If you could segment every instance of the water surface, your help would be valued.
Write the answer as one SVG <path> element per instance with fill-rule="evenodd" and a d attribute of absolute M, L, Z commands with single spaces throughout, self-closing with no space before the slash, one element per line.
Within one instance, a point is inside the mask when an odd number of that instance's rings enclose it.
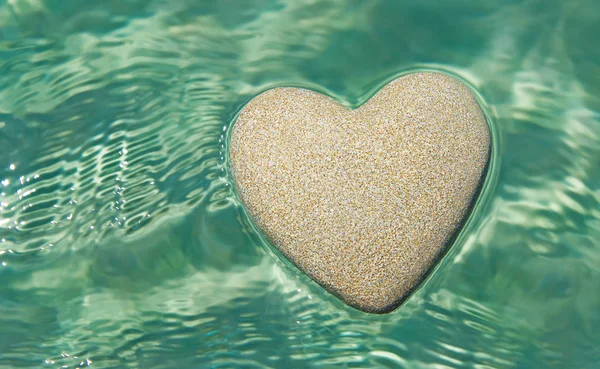
<path fill-rule="evenodd" d="M 370 0 L 366 1 L 226 0 L 222 1 L 162 0 L 8 0 L 0 4 L 0 368 L 108 368 L 243 367 L 301 368 L 305 367 L 418 368 L 597 368 L 600 362 L 600 66 L 600 3 L 594 0 L 570 1 L 424 1 Z M 273 86 L 300 86 L 325 91 L 346 105 L 359 105 L 390 78 L 410 68 L 433 68 L 460 76 L 478 91 L 494 124 L 496 144 L 494 176 L 470 224 L 430 280 L 401 309 L 382 317 L 352 310 L 275 257 L 254 230 L 242 208 L 236 204 L 225 170 L 225 137 L 236 113 L 251 97 Z"/>

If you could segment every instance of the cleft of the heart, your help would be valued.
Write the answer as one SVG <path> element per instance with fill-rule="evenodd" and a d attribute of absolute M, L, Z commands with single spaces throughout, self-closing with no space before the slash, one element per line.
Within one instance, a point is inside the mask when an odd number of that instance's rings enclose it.
<path fill-rule="evenodd" d="M 420 284 L 451 245 L 467 218 L 485 177 L 491 149 L 490 130 L 483 112 L 471 91 L 457 79 L 441 73 L 423 72 L 403 76 L 389 83 L 363 105 L 352 110 L 321 94 L 301 88 L 275 88 L 258 95 L 243 108 L 234 124 L 229 143 L 230 169 L 237 193 L 252 219 L 273 246 L 308 276 L 349 305 L 367 312 L 386 313 L 398 307 Z"/>

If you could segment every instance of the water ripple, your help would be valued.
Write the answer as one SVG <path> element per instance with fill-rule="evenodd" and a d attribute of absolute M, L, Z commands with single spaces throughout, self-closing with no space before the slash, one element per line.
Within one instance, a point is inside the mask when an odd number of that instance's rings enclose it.
<path fill-rule="evenodd" d="M 202 2 L 185 0 L 69 1 L 15 0 L 0 2 L 0 279 L 0 368 L 66 368 L 281 367 L 448 368 L 593 368 L 600 360 L 600 297 L 596 292 L 600 276 L 600 88 L 597 42 L 600 9 L 594 1 L 544 1 L 438 2 L 321 0 L 317 1 L 267 0 Z M 225 142 L 231 122 L 243 104 L 264 89 L 279 85 L 305 86 L 327 92 L 346 105 L 357 105 L 398 72 L 417 66 L 443 69 L 467 79 L 485 99 L 497 142 L 493 178 L 471 224 L 427 283 L 400 309 L 386 316 L 372 316 L 348 308 L 276 256 L 265 244 L 237 202 L 226 177 Z"/>

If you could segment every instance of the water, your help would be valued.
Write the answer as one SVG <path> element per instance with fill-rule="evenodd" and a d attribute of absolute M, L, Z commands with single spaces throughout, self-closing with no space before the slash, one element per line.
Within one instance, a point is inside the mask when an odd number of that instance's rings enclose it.
<path fill-rule="evenodd" d="M 253 368 L 354 367 L 371 368 L 598 368 L 600 364 L 600 51 L 600 2 L 595 0 L 385 1 L 299 1 L 85 0 L 0 0 L 0 368 L 177 368 Z M 470 223 L 431 279 L 398 311 L 382 316 L 364 314 L 346 307 L 294 269 L 277 259 L 256 233 L 240 206 L 236 206 L 223 161 L 225 136 L 237 111 L 253 96 L 270 87 L 284 85 L 307 87 L 325 91 L 346 105 L 358 105 L 394 75 L 411 68 L 433 68 L 460 76 L 477 90 L 493 123 L 496 148 L 492 176 Z"/>

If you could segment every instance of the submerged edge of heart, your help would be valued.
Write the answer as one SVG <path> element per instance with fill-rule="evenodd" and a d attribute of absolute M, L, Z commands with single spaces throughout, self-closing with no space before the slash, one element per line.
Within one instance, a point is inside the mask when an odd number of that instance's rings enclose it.
<path fill-rule="evenodd" d="M 465 222 L 479 193 L 486 174 L 491 148 L 490 130 L 483 112 L 472 92 L 456 78 L 440 73 L 422 72 L 401 76 L 385 86 L 366 103 L 355 109 L 349 109 L 323 94 L 300 88 L 275 88 L 258 95 L 243 108 L 234 124 L 229 143 L 229 164 L 236 191 L 253 221 L 274 247 L 309 277 L 349 305 L 366 312 L 385 313 L 394 310 L 418 287 L 451 245 Z"/>

